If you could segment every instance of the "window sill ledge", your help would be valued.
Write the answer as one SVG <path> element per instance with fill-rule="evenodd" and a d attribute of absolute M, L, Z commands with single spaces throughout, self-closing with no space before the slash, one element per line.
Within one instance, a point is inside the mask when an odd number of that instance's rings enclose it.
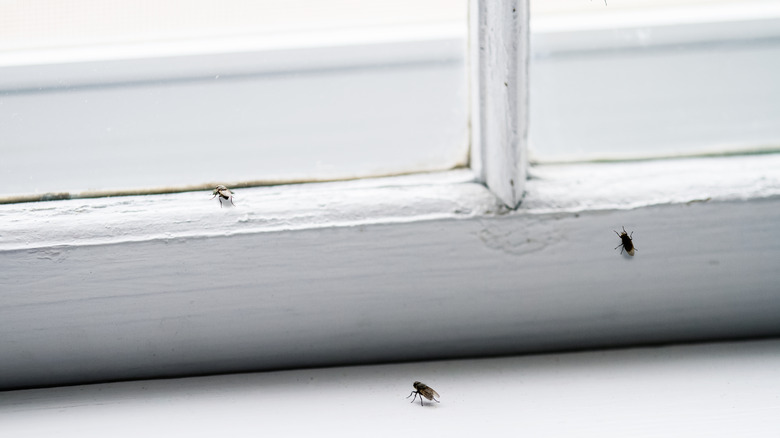
<path fill-rule="evenodd" d="M 780 222 L 780 156 L 759 156 L 600 165 L 542 166 L 532 169 L 526 199 L 518 211 L 507 211 L 466 171 L 409 178 L 238 191 L 235 208 L 222 208 L 202 193 L 0 206 L 0 281 L 4 296 L 0 311 L 0 389 L 98 381 L 440 358 L 450 358 L 669 342 L 778 336 L 780 244 L 766 234 Z M 612 231 L 624 227 L 634 235 L 638 255 L 629 258 L 613 248 L 621 242 Z"/>
<path fill-rule="evenodd" d="M 108 430 L 112 436 L 198 436 L 267 434 L 305 436 L 338 431 L 338 436 L 404 436 L 416 430 L 434 430 L 444 436 L 514 435 L 623 437 L 668 436 L 774 436 L 780 427 L 777 370 L 780 366 L 780 340 L 713 344 L 488 359 L 434 362 L 244 374 L 168 380 L 145 381 L 10 392 L 4 393 L 0 414 L 0 432 L 5 436 L 104 436 Z M 406 399 L 413 380 L 425 381 L 441 393 L 440 404 L 429 402 L 423 407 Z"/>
<path fill-rule="evenodd" d="M 661 205 L 688 205 L 698 202 L 718 202 L 745 201 L 772 198 L 780 195 L 780 154 L 762 154 L 758 155 L 671 159 L 628 162 L 542 165 L 531 167 L 527 190 L 529 194 L 524 200 L 521 210 L 534 214 L 612 210 L 629 210 Z"/>
<path fill-rule="evenodd" d="M 445 172 L 339 182 L 288 185 L 235 190 L 233 206 L 220 207 L 220 203 L 207 192 L 191 192 L 159 195 L 69 200 L 18 204 L 0 205 L 0 222 L 3 226 L 0 236 L 0 251 L 51 247 L 100 245 L 159 240 L 218 237 L 249 234 L 388 223 L 401 223 L 421 220 L 462 218 L 488 214 L 500 208 L 495 199 L 483 185 L 474 182 L 474 175 L 468 169 Z"/>

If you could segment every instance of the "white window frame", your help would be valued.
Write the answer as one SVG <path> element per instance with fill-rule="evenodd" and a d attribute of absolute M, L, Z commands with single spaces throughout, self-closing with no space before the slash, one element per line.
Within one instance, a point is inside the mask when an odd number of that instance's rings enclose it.
<path fill-rule="evenodd" d="M 526 179 L 527 0 L 479 0 L 471 5 L 472 139 L 472 170 L 348 182 L 254 188 L 237 191 L 235 208 L 222 208 L 204 192 L 0 205 L 0 352 L 0 389 L 97 381 L 451 357 L 508 354 L 594 347 L 778 335 L 780 245 L 770 231 L 780 222 L 780 157 L 773 155 L 534 167 Z M 635 235 L 637 256 L 619 255 L 614 231 L 624 226 Z"/>

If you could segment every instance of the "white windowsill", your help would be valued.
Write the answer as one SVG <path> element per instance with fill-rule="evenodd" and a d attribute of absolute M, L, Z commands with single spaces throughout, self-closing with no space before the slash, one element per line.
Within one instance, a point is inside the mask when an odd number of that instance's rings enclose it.
<path fill-rule="evenodd" d="M 452 437 L 469 436 L 552 436 L 637 437 L 680 436 L 732 437 L 737 436 L 774 437 L 780 427 L 777 369 L 780 365 L 780 340 L 762 341 L 469 360 L 305 370 L 107 384 L 2 393 L 0 400 L 0 432 L 4 436 L 58 436 L 62 437 L 115 436 L 147 436 L 190 437 L 275 435 L 296 436 L 405 436 L 416 432 Z M 423 407 L 406 399 L 413 380 L 421 380 L 440 392 L 441 404 L 428 403 Z"/>
<path fill-rule="evenodd" d="M 340 183 L 238 190 L 235 208 L 222 208 L 205 193 L 61 201 L 0 206 L 0 281 L 5 296 L 0 309 L 0 387 L 11 388 L 106 380 L 501 354 L 677 341 L 725 339 L 778 335 L 776 316 L 780 310 L 776 261 L 780 255 L 780 244 L 766 235 L 780 220 L 780 155 L 541 167 L 531 168 L 524 204 L 514 213 L 507 210 L 467 171 Z M 631 259 L 612 249 L 620 242 L 612 231 L 623 226 L 633 232 L 638 253 Z"/>
<path fill-rule="evenodd" d="M 65 246 L 105 245 L 156 240 L 220 237 L 237 235 L 353 226 L 383 223 L 399 223 L 423 220 L 466 217 L 488 213 L 499 208 L 493 196 L 481 185 L 475 182 L 471 170 L 465 170 L 340 182 L 297 184 L 234 190 L 233 206 L 222 207 L 209 191 L 188 192 L 163 195 L 113 197 L 1 205 L 0 216 L 9 226 L 0 232 L 0 251 Z"/>

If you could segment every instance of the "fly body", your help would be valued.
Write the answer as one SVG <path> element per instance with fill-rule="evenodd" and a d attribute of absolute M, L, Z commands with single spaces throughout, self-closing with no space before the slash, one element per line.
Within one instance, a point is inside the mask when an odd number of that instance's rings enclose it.
<path fill-rule="evenodd" d="M 621 247 L 621 255 L 625 249 L 627 255 L 634 256 L 636 249 L 634 245 L 632 240 L 633 232 L 629 235 L 626 231 L 624 226 L 622 233 L 614 232 L 621 238 L 621 244 L 614 248 Z"/>
<path fill-rule="evenodd" d="M 429 400 L 432 400 L 438 403 L 440 402 L 435 398 L 441 396 L 434 390 L 428 386 L 416 380 L 413 384 L 414 389 L 407 398 L 414 395 L 412 403 L 416 400 L 417 395 L 420 395 L 421 407 L 423 404 L 423 397 Z"/>
<path fill-rule="evenodd" d="M 213 191 L 213 195 L 211 199 L 218 196 L 219 197 L 220 207 L 222 207 L 223 200 L 229 200 L 232 205 L 235 205 L 232 200 L 232 193 L 226 186 L 222 185 L 217 185 Z"/>

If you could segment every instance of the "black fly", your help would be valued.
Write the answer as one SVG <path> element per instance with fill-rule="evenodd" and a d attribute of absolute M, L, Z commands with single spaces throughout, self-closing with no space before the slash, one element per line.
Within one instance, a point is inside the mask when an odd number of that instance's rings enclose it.
<path fill-rule="evenodd" d="M 415 391 L 412 391 L 408 397 L 414 395 L 412 403 L 415 401 L 418 394 L 420 395 L 421 407 L 423 404 L 423 397 L 429 400 L 440 402 L 434 397 L 440 397 L 438 393 L 434 390 L 428 386 L 416 380 L 413 384 Z"/>
<path fill-rule="evenodd" d="M 626 231 L 624 226 L 622 233 L 614 232 L 621 238 L 621 244 L 614 248 L 622 247 L 621 254 L 622 254 L 624 249 L 630 256 L 634 256 L 635 250 L 638 250 L 634 247 L 632 239 L 633 230 L 630 235 Z"/>

